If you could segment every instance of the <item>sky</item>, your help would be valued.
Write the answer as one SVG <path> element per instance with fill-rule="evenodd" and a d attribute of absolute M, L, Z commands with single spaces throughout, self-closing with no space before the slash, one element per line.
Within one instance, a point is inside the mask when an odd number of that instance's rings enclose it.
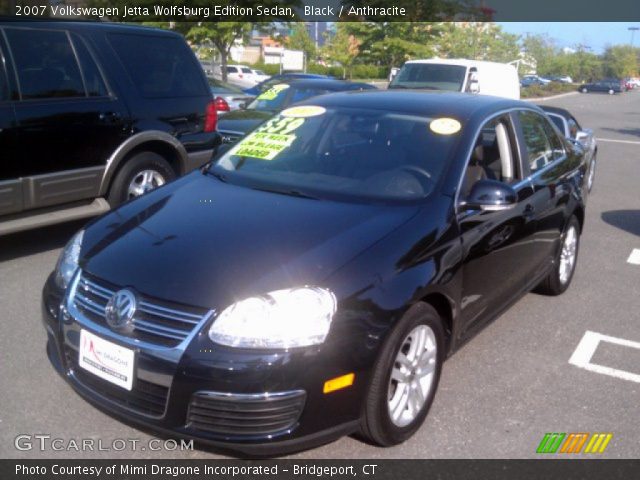
<path fill-rule="evenodd" d="M 534 34 L 546 34 L 555 40 L 560 47 L 573 47 L 578 44 L 583 44 L 592 48 L 594 53 L 601 53 L 608 44 L 629 44 L 631 40 L 631 33 L 627 27 L 640 27 L 640 23 L 612 22 L 499 22 L 505 31 L 519 35 Z M 636 31 L 634 37 L 634 46 L 640 47 L 640 31 Z"/>

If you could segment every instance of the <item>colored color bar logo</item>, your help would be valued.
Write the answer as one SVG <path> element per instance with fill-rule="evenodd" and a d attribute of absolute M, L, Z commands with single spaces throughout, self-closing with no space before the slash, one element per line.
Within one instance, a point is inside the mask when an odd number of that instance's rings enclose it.
<path fill-rule="evenodd" d="M 604 452 L 613 436 L 613 434 L 609 433 L 546 433 L 535 452 L 541 454 L 571 453 L 576 454 L 580 453 L 599 454 Z"/>

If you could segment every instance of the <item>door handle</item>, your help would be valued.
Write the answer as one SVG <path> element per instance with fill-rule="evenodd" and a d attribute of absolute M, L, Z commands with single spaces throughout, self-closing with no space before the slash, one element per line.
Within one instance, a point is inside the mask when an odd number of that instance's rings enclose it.
<path fill-rule="evenodd" d="M 525 219 L 530 220 L 534 217 L 535 213 L 535 209 L 533 205 L 529 204 L 527 204 L 524 209 L 523 214 L 525 218 Z"/>

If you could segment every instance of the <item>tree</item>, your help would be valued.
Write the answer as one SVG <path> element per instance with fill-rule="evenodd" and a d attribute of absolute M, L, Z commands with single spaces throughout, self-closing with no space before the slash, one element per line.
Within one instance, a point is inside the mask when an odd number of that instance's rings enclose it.
<path fill-rule="evenodd" d="M 461 58 L 493 61 L 506 63 L 519 58 L 518 36 L 504 32 L 501 27 L 493 23 L 481 22 L 469 22 L 463 24 L 447 23 L 439 41 L 438 52 L 439 56 L 451 58 Z"/>
<path fill-rule="evenodd" d="M 637 50 L 631 46 L 623 45 L 607 46 L 603 55 L 603 66 L 604 74 L 610 77 L 621 78 L 633 76 L 637 74 L 638 70 L 638 59 Z"/>
<path fill-rule="evenodd" d="M 522 46 L 525 53 L 536 60 L 536 73 L 542 76 L 556 74 L 553 63 L 558 53 L 558 49 L 552 39 L 545 35 L 526 35 L 522 40 Z"/>
<path fill-rule="evenodd" d="M 343 23 L 338 23 L 336 33 L 324 50 L 325 56 L 331 61 L 339 63 L 343 69 L 343 77 L 347 78 L 347 73 L 351 78 L 351 68 L 355 59 L 356 59 L 360 52 L 361 41 L 354 35 L 348 32 L 347 24 Z"/>
<path fill-rule="evenodd" d="M 297 22 L 293 24 L 291 33 L 285 40 L 285 45 L 292 50 L 300 50 L 304 52 L 307 62 L 316 59 L 316 45 L 310 36 L 304 23 Z"/>
<path fill-rule="evenodd" d="M 221 63 L 222 80 L 226 82 L 227 78 L 226 66 L 227 66 L 231 48 L 237 39 L 247 41 L 252 28 L 252 23 L 248 22 L 200 22 L 192 26 L 186 34 L 187 39 L 196 44 L 202 44 L 208 41 L 212 43 L 220 55 Z"/>

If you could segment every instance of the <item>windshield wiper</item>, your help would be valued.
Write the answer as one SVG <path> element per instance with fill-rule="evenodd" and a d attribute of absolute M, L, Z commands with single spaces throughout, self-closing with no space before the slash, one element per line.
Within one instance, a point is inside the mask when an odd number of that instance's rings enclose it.
<path fill-rule="evenodd" d="M 253 186 L 252 189 L 266 192 L 280 194 L 302 198 L 315 199 L 319 198 L 309 194 L 296 189 L 285 189 L 287 188 L 282 189 L 267 187 L 259 187 Z"/>

